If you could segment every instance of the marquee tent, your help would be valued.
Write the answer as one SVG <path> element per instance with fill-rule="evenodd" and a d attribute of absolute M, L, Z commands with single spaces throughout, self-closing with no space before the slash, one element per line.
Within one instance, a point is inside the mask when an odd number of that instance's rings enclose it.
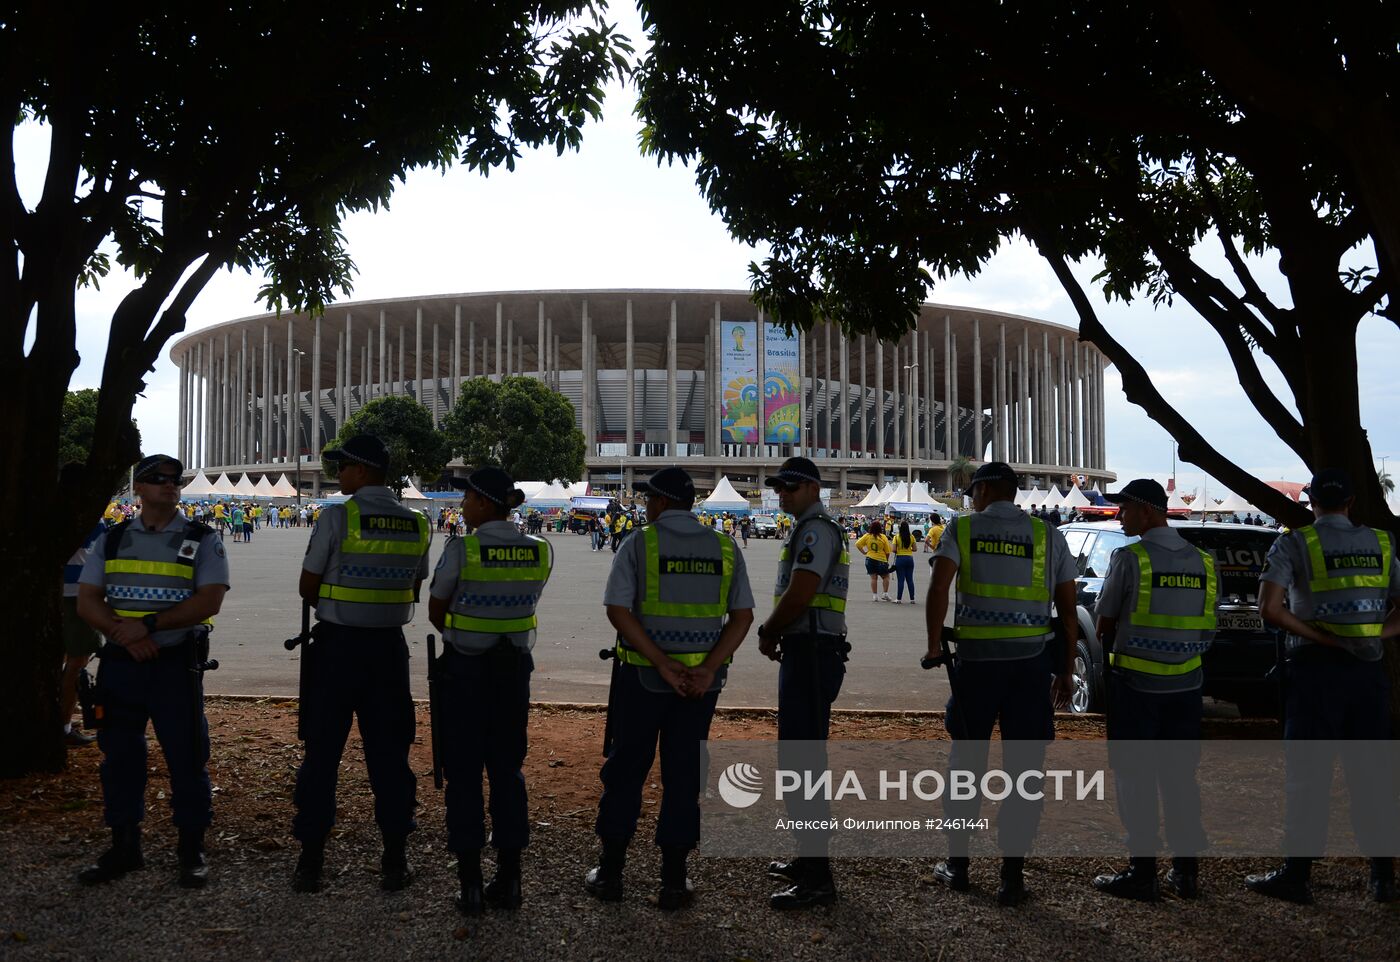
<path fill-rule="evenodd" d="M 225 472 L 215 481 L 211 488 L 210 494 L 219 496 L 228 495 L 235 493 L 235 487 Z"/>
<path fill-rule="evenodd" d="M 564 508 L 570 506 L 572 497 L 565 487 L 557 483 L 550 483 L 538 491 L 534 495 L 526 498 L 525 506 L 535 508 Z"/>
<path fill-rule="evenodd" d="M 195 499 L 217 494 L 214 484 L 209 480 L 201 469 L 191 481 L 182 488 L 181 494 L 182 498 Z"/>
<path fill-rule="evenodd" d="M 233 487 L 233 494 L 246 498 L 256 496 L 256 490 L 247 473 L 245 473 Z"/>
<path fill-rule="evenodd" d="M 700 505 L 703 510 L 736 513 L 749 513 L 752 509 L 751 504 L 740 495 L 726 476 L 722 476 L 712 492 Z"/>
<path fill-rule="evenodd" d="M 273 496 L 277 498 L 295 498 L 298 494 L 297 490 L 287 479 L 285 473 L 278 478 L 280 479 L 272 486 Z"/>
<path fill-rule="evenodd" d="M 271 498 L 275 497 L 272 484 L 268 479 L 267 475 L 263 475 L 254 487 L 254 496 L 261 498 Z"/>

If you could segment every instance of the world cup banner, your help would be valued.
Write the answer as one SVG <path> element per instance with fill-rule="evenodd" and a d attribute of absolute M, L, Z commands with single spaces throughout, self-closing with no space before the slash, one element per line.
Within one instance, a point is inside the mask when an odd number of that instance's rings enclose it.
<path fill-rule="evenodd" d="M 726 443 L 758 444 L 759 393 L 757 361 L 757 321 L 730 321 L 721 324 L 721 382 L 723 386 L 720 412 L 722 438 Z"/>
<path fill-rule="evenodd" d="M 796 333 L 789 333 L 779 326 L 764 324 L 764 443 L 785 444 L 796 443 L 799 437 L 801 380 L 798 363 L 798 338 Z"/>

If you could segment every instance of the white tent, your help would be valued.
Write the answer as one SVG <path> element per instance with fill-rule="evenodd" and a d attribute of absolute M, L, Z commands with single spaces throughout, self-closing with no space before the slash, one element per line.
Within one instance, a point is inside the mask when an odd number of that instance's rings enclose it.
<path fill-rule="evenodd" d="M 1191 505 L 1184 501 L 1179 491 L 1174 491 L 1168 496 L 1167 507 L 1168 512 L 1177 511 L 1191 511 Z"/>
<path fill-rule="evenodd" d="M 1047 490 L 1045 498 L 1040 505 L 1046 511 L 1057 509 L 1065 507 L 1064 498 L 1059 492 L 1057 486 L 1053 486 Z"/>
<path fill-rule="evenodd" d="M 571 503 L 571 496 L 566 488 L 557 483 L 550 483 L 526 500 L 525 504 L 530 507 L 541 508 L 559 508 L 568 507 Z"/>
<path fill-rule="evenodd" d="M 200 498 L 219 493 L 201 469 L 190 482 L 183 486 L 181 494 L 183 498 Z"/>
<path fill-rule="evenodd" d="M 722 476 L 712 492 L 701 504 L 702 509 L 708 511 L 749 511 L 752 507 L 750 503 L 740 495 L 726 476 Z"/>
<path fill-rule="evenodd" d="M 1092 506 L 1092 503 L 1076 484 L 1070 490 L 1061 500 L 1061 507 L 1072 508 L 1082 508 Z"/>
<path fill-rule="evenodd" d="M 296 498 L 298 493 L 297 490 L 287 479 L 286 475 L 282 474 L 272 488 L 273 496 L 277 498 Z"/>
<path fill-rule="evenodd" d="M 1018 490 L 1014 500 L 1014 503 L 1019 507 L 1026 507 L 1029 499 L 1033 493 L 1031 490 Z"/>
<path fill-rule="evenodd" d="M 1027 510 L 1044 505 L 1049 496 L 1049 492 L 1038 489 L 1032 489 L 1021 506 Z"/>
<path fill-rule="evenodd" d="M 211 488 L 210 494 L 217 495 L 229 495 L 235 493 L 235 487 L 225 471 L 214 483 Z"/>
<path fill-rule="evenodd" d="M 879 501 L 880 489 L 876 486 L 872 485 L 863 500 L 853 506 L 855 509 L 878 506 Z"/>
<path fill-rule="evenodd" d="M 247 473 L 244 473 L 239 482 L 233 486 L 233 494 L 243 497 L 254 497 L 257 492 Z"/>
<path fill-rule="evenodd" d="M 268 479 L 267 475 L 263 475 L 254 487 L 255 496 L 261 498 L 270 498 L 275 497 L 272 484 Z"/>
<path fill-rule="evenodd" d="M 589 495 L 589 483 L 586 479 L 566 486 L 571 497 L 582 497 Z"/>
<path fill-rule="evenodd" d="M 879 504 L 883 505 L 898 501 L 903 502 L 908 500 L 908 485 L 903 482 L 897 482 L 891 481 L 882 492 L 879 499 Z"/>
<path fill-rule="evenodd" d="M 927 482 L 916 482 L 913 486 L 909 493 L 909 503 L 934 505 L 938 503 L 929 490 Z"/>
<path fill-rule="evenodd" d="M 400 496 L 401 501 L 415 500 L 420 501 L 428 500 L 426 496 L 410 481 L 409 481 L 403 490 Z"/>
<path fill-rule="evenodd" d="M 1231 493 L 1225 500 L 1220 503 L 1218 510 L 1224 513 L 1256 513 L 1256 509 L 1243 498 L 1235 493 Z"/>
<path fill-rule="evenodd" d="M 515 486 L 520 489 L 525 496 L 527 500 L 549 485 L 543 481 L 517 481 Z"/>

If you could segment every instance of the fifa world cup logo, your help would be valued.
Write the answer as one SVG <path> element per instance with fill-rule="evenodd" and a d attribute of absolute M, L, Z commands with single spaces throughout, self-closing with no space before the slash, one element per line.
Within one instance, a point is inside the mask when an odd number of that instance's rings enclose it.
<path fill-rule="evenodd" d="M 732 328 L 731 333 L 734 340 L 734 351 L 742 353 L 744 350 L 744 342 L 746 333 L 743 327 L 737 325 Z"/>

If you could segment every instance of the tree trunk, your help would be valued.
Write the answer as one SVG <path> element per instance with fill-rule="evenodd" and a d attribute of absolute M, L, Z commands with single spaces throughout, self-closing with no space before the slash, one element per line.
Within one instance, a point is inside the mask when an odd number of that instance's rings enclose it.
<path fill-rule="evenodd" d="M 8 625 L 0 640 L 0 778 L 12 778 L 34 772 L 59 772 L 66 767 L 66 753 L 58 707 L 62 657 L 60 619 L 61 565 L 54 565 L 53 552 L 34 540 L 43 535 L 43 526 L 26 524 L 22 517 L 44 517 L 50 513 L 28 499 L 6 502 L 15 508 L 0 518 L 0 542 L 12 546 L 0 554 L 0 582 L 12 586 L 17 600 L 7 617 Z"/>

